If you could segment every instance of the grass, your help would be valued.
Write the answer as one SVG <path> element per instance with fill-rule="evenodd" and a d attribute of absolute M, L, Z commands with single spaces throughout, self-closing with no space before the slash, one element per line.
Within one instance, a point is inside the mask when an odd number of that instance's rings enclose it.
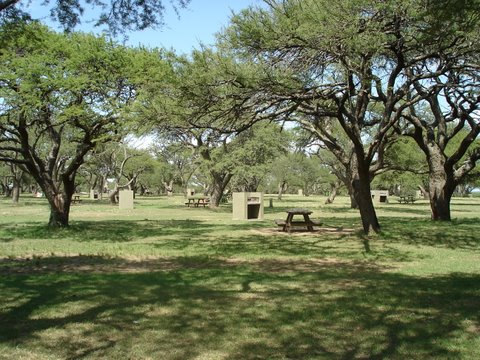
<path fill-rule="evenodd" d="M 323 205 L 323 198 L 290 196 L 280 202 L 275 199 L 273 208 L 265 207 L 265 221 L 242 222 L 231 220 L 231 207 L 227 204 L 216 210 L 185 207 L 183 197 L 137 199 L 134 211 L 122 211 L 105 203 L 85 200 L 72 208 L 71 228 L 53 232 L 45 226 L 49 213 L 44 199 L 23 198 L 17 207 L 4 198 L 0 202 L 0 359 L 321 359 L 480 359 L 480 198 L 453 199 L 452 223 L 429 222 L 429 206 L 424 200 L 406 206 L 395 201 L 377 207 L 383 232 L 367 239 L 362 234 L 357 212 L 348 208 L 347 199 L 340 199 L 331 205 Z M 307 207 L 324 223 L 323 231 L 309 234 L 282 234 L 275 229 L 273 219 L 285 217 L 284 210 L 290 207 Z M 365 252 L 364 242 L 369 241 L 371 252 Z"/>

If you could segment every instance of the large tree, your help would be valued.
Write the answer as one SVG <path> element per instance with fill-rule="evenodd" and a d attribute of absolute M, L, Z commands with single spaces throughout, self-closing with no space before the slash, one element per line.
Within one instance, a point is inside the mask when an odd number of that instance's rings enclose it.
<path fill-rule="evenodd" d="M 0 75 L 1 80 L 0 129 L 0 160 L 16 163 L 33 177 L 43 191 L 50 205 L 51 211 L 49 225 L 53 227 L 68 226 L 71 197 L 75 189 L 75 177 L 87 154 L 99 144 L 118 137 L 123 131 L 122 113 L 134 95 L 134 86 L 129 76 L 132 72 L 136 74 L 134 59 L 135 52 L 102 38 L 81 34 L 63 35 L 55 33 L 36 23 L 32 23 L 19 28 L 17 24 L 14 31 L 7 31 L 1 34 Z"/>
<path fill-rule="evenodd" d="M 334 146 L 336 142 L 336 133 L 329 133 L 327 123 L 333 120 L 337 122 L 351 143 L 357 170 L 351 183 L 359 208 L 365 233 L 378 231 L 380 227 L 370 195 L 371 168 L 373 163 L 379 160 L 394 126 L 404 111 L 428 95 L 410 90 L 417 84 L 422 84 L 445 74 L 445 68 L 434 65 L 443 50 L 451 56 L 462 56 L 456 43 L 438 36 L 431 25 L 438 22 L 430 15 L 436 8 L 445 8 L 450 2 L 434 3 L 426 0 L 388 1 L 364 0 L 348 0 L 337 2 L 326 0 L 268 0 L 266 9 L 249 9 L 234 17 L 232 25 L 225 33 L 229 43 L 245 56 L 249 56 L 271 68 L 281 69 L 290 80 L 282 82 L 272 81 L 270 87 L 265 87 L 255 95 L 266 101 L 282 97 L 287 101 L 297 103 L 297 111 L 308 118 L 314 130 L 320 132 Z M 453 22 L 455 26 L 461 19 L 456 18 Z M 421 67 L 424 71 L 416 72 Z"/>
<path fill-rule="evenodd" d="M 399 128 L 402 133 L 413 138 L 425 156 L 428 164 L 429 178 L 428 190 L 430 199 L 432 220 L 450 220 L 450 201 L 456 187 L 464 181 L 472 172 L 480 159 L 480 147 L 478 141 L 480 127 L 480 0 L 467 1 L 453 0 L 438 3 L 426 2 L 425 20 L 417 25 L 421 32 L 424 48 L 416 53 L 418 60 L 410 65 L 405 75 L 412 85 L 408 93 L 409 98 L 418 97 L 423 100 L 407 108 Z"/>
<path fill-rule="evenodd" d="M 402 124 L 401 130 L 403 134 L 410 136 L 414 139 L 427 159 L 429 174 L 428 188 L 431 210 L 431 216 L 433 220 L 451 220 L 450 205 L 451 198 L 457 186 L 461 184 L 474 169 L 480 159 L 480 145 L 477 139 L 480 133 L 480 59 L 476 51 L 470 60 L 467 56 L 461 59 L 439 58 L 436 64 L 426 65 L 450 69 L 429 82 L 419 81 L 415 83 L 415 91 L 421 94 L 428 105 L 426 113 L 413 106 L 409 108 L 405 116 L 407 122 Z M 471 53 L 469 48 L 466 53 Z"/>

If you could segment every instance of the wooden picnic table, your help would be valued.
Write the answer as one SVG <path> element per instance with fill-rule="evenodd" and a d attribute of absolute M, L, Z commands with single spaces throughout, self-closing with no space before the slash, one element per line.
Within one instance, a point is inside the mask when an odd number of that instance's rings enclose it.
<path fill-rule="evenodd" d="M 189 208 L 191 205 L 195 207 L 199 207 L 201 205 L 204 207 L 210 204 L 210 199 L 209 197 L 201 196 L 203 197 L 197 196 L 193 196 L 195 197 L 188 197 L 186 202 L 185 203 Z"/>
<path fill-rule="evenodd" d="M 72 200 L 71 199 L 72 204 L 80 203 L 82 200 L 80 199 L 80 195 L 73 195 Z"/>
<path fill-rule="evenodd" d="M 312 214 L 312 211 L 308 209 L 298 208 L 286 209 L 287 215 L 286 220 L 275 220 L 276 224 L 282 227 L 282 231 L 290 232 L 293 227 L 304 227 L 308 231 L 313 231 L 313 225 L 320 225 L 320 223 L 312 220 L 308 217 Z M 302 215 L 303 220 L 294 220 L 294 216 Z"/>
<path fill-rule="evenodd" d="M 404 196 L 399 196 L 399 200 L 398 198 L 399 203 L 403 203 L 407 204 L 408 203 L 412 203 L 412 205 L 415 201 L 415 199 L 413 195 L 406 195 Z"/>

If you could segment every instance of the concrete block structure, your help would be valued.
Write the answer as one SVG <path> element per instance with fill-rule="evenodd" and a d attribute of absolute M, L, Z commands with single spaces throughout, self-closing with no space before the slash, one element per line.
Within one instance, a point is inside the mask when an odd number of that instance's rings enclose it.
<path fill-rule="evenodd" d="M 233 220 L 263 220 L 264 214 L 264 208 L 263 193 L 259 192 L 234 192 L 232 198 Z"/>
<path fill-rule="evenodd" d="M 133 191 L 131 190 L 120 190 L 119 193 L 119 208 L 123 210 L 133 209 L 134 207 L 133 195 Z"/>
<path fill-rule="evenodd" d="M 388 190 L 371 190 L 371 194 L 373 202 L 376 203 L 388 203 L 389 201 L 389 194 Z"/>

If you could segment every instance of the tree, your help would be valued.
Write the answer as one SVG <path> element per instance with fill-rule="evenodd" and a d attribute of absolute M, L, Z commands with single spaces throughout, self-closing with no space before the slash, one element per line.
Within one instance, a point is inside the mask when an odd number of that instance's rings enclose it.
<path fill-rule="evenodd" d="M 129 183 L 129 189 L 133 191 L 134 195 L 138 192 L 142 177 L 148 173 L 153 173 L 155 167 L 157 162 L 152 155 L 147 150 L 135 149 L 130 149 L 129 152 L 133 155 L 131 160 L 127 162 L 123 170 L 123 175 Z"/>
<path fill-rule="evenodd" d="M 191 147 L 181 143 L 172 143 L 165 139 L 157 138 L 157 142 L 152 149 L 157 159 L 162 165 L 162 173 L 161 177 L 163 183 L 174 184 L 179 185 L 185 192 L 191 178 L 199 166 L 197 157 L 194 151 Z"/>
<path fill-rule="evenodd" d="M 25 178 L 25 174 L 24 170 L 14 162 L 4 162 L 1 167 L 3 175 L 3 180 L 1 184 L 4 193 L 6 197 L 11 197 L 14 204 L 18 204 L 21 191 L 22 182 Z"/>
<path fill-rule="evenodd" d="M 271 177 L 270 181 L 273 181 L 276 186 L 278 200 L 282 200 L 283 195 L 287 190 L 292 180 L 290 169 L 293 165 L 295 161 L 290 152 L 284 156 L 277 158 L 272 164 L 270 171 Z"/>
<path fill-rule="evenodd" d="M 322 183 L 326 183 L 326 176 L 325 169 L 320 162 L 318 157 L 307 156 L 303 151 L 298 151 L 290 155 L 292 162 L 289 172 L 290 171 L 291 185 L 295 186 L 297 190 L 301 189 L 306 196 L 316 192 L 320 188 L 322 187 Z"/>
<path fill-rule="evenodd" d="M 426 156 L 429 172 L 429 191 L 432 220 L 450 220 L 450 200 L 455 189 L 474 169 L 480 158 L 480 147 L 477 140 L 480 133 L 480 60 L 478 55 L 480 51 L 480 2 L 454 0 L 437 4 L 427 2 L 424 31 L 428 40 L 425 44 L 426 51 L 431 52 L 434 56 L 420 58 L 418 62 L 410 66 L 406 75 L 412 84 L 408 97 L 418 97 L 423 100 L 409 107 L 404 115 L 404 122 L 399 125 L 400 131 L 413 138 Z"/>
<path fill-rule="evenodd" d="M 103 196 L 106 185 L 107 178 L 111 172 L 111 158 L 114 151 L 114 146 L 118 144 L 112 145 L 110 142 L 105 144 L 98 144 L 92 152 L 86 155 L 84 164 L 79 169 L 79 176 L 82 183 L 87 185 L 90 191 L 96 191 L 99 199 L 103 199 Z"/>
<path fill-rule="evenodd" d="M 408 137 L 400 136 L 390 143 L 385 151 L 384 162 L 384 171 L 373 179 L 374 184 L 377 188 L 388 189 L 392 194 L 401 195 L 410 195 L 420 188 L 421 190 L 427 182 L 428 169 L 426 160 L 424 154 L 418 150 L 418 147 L 414 140 Z"/>
<path fill-rule="evenodd" d="M 456 192 L 459 196 L 467 196 L 472 194 L 474 190 L 480 188 L 480 168 L 477 166 L 474 170 L 469 173 L 457 187 Z"/>
<path fill-rule="evenodd" d="M 472 70 L 468 66 L 445 64 L 441 66 L 454 68 L 446 74 L 438 77 L 434 85 L 427 89 L 425 84 L 416 83 L 416 91 L 420 92 L 428 103 L 431 111 L 432 117 L 423 115 L 414 107 L 410 107 L 405 117 L 409 122 L 404 124 L 403 133 L 410 136 L 415 140 L 427 159 L 429 174 L 428 190 L 430 201 L 432 220 L 450 220 L 450 202 L 455 189 L 464 182 L 467 177 L 474 169 L 480 158 L 480 144 L 476 141 L 480 133 L 480 86 L 477 79 L 480 74 L 480 60 Z"/>
<path fill-rule="evenodd" d="M 232 180 L 232 187 L 239 191 L 244 191 L 255 192 L 266 177 L 270 171 L 273 161 L 287 153 L 290 143 L 290 136 L 286 131 L 282 131 L 281 127 L 274 123 L 258 123 L 238 135 L 232 144 L 234 146 L 231 153 L 228 157 L 230 163 L 231 161 L 234 176 Z"/>
<path fill-rule="evenodd" d="M 99 144 L 118 138 L 122 130 L 122 113 L 133 97 L 135 85 L 129 79 L 130 71 L 134 71 L 134 51 L 92 35 L 79 34 L 63 35 L 57 34 L 36 23 L 24 24 L 20 30 L 16 24 L 14 32 L 6 32 L 1 36 L 2 46 L 0 70 L 2 101 L 0 108 L 0 161 L 8 161 L 17 164 L 32 176 L 44 192 L 51 209 L 49 225 L 53 227 L 68 226 L 71 197 L 75 190 L 75 177 L 87 154 Z"/>
<path fill-rule="evenodd" d="M 141 175 L 146 172 L 152 172 L 154 168 L 154 158 L 145 150 L 140 150 L 134 149 L 122 144 L 114 144 L 116 145 L 110 153 L 109 162 L 109 170 L 108 175 L 114 179 L 114 189 L 110 192 L 109 196 L 111 204 L 116 205 L 118 196 L 120 190 L 127 188 L 131 190 L 135 193 L 137 189 L 137 183 Z"/>
<path fill-rule="evenodd" d="M 328 119 L 322 122 L 318 121 L 312 122 L 308 119 L 299 116 L 298 121 L 303 131 L 301 137 L 304 146 L 316 149 L 315 153 L 320 159 L 323 164 L 330 169 L 330 173 L 334 175 L 339 181 L 330 181 L 331 193 L 327 199 L 326 203 L 332 203 L 342 183 L 347 190 L 349 196 L 352 209 L 358 209 L 358 203 L 356 199 L 353 185 L 356 178 L 358 178 L 358 170 L 357 161 L 353 145 L 348 137 L 343 132 L 340 125 Z M 369 167 L 371 181 L 377 173 L 383 168 L 379 165 L 382 161 L 373 161 Z M 383 153 L 384 147 L 381 147 L 382 152 L 379 155 Z M 382 156 L 377 159 L 383 160 Z"/>
<path fill-rule="evenodd" d="M 350 170 L 350 166 L 351 162 L 349 161 L 340 162 L 333 153 L 328 150 L 318 146 L 313 153 L 320 161 L 325 170 L 323 174 L 324 182 L 327 182 L 329 186 L 329 194 L 324 204 L 332 204 L 342 186 L 346 187 L 348 194 L 350 197 L 350 204 L 352 209 L 357 209 L 357 204 L 354 197 L 353 190 L 351 187 L 352 182 L 352 178 Z M 350 151 L 350 155 L 347 159 L 351 158 L 353 154 Z"/>
<path fill-rule="evenodd" d="M 365 1 L 351 0 L 339 2 L 311 0 L 268 0 L 269 9 L 249 9 L 234 17 L 232 23 L 225 36 L 233 47 L 244 56 L 249 56 L 271 68 L 281 69 L 289 81 L 271 81 L 269 87 L 264 86 L 257 96 L 268 102 L 271 98 L 281 98 L 296 103 L 300 121 L 308 120 L 313 130 L 322 132 L 322 141 L 327 140 L 334 149 L 337 135 L 328 131 L 328 123 L 336 121 L 350 142 L 357 170 L 351 183 L 361 215 L 364 231 L 379 231 L 380 227 L 370 195 L 370 186 L 372 166 L 382 167 L 382 154 L 393 132 L 393 128 L 404 112 L 426 96 L 419 91 L 413 94 L 410 90 L 417 84 L 426 83 L 445 73 L 444 67 L 427 66 L 431 60 L 434 65 L 440 54 L 454 55 L 465 44 L 471 42 L 467 35 L 460 47 L 449 39 L 442 38 L 435 32 L 437 21 L 431 15 L 433 3 L 421 0 L 399 1 Z M 458 29 L 459 17 L 448 23 L 455 25 L 452 31 Z M 450 2 L 438 4 L 438 9 L 444 9 Z"/>
<path fill-rule="evenodd" d="M 164 25 L 165 1 L 151 0 L 113 0 L 105 2 L 98 0 L 71 1 L 57 0 L 44 0 L 41 6 L 49 6 L 51 19 L 57 22 L 68 31 L 72 31 L 76 27 L 81 24 L 82 17 L 85 17 L 85 12 L 88 8 L 95 9 L 95 26 L 106 26 L 113 35 L 125 33 L 132 30 L 143 30 L 150 27 L 158 27 Z M 28 6 L 27 1 L 17 0 L 0 0 L 0 15 L 7 18 L 30 17 L 25 12 L 25 6 Z M 190 2 L 190 0 L 170 0 L 169 2 L 174 11 L 178 13 L 179 8 L 185 8 Z"/>

